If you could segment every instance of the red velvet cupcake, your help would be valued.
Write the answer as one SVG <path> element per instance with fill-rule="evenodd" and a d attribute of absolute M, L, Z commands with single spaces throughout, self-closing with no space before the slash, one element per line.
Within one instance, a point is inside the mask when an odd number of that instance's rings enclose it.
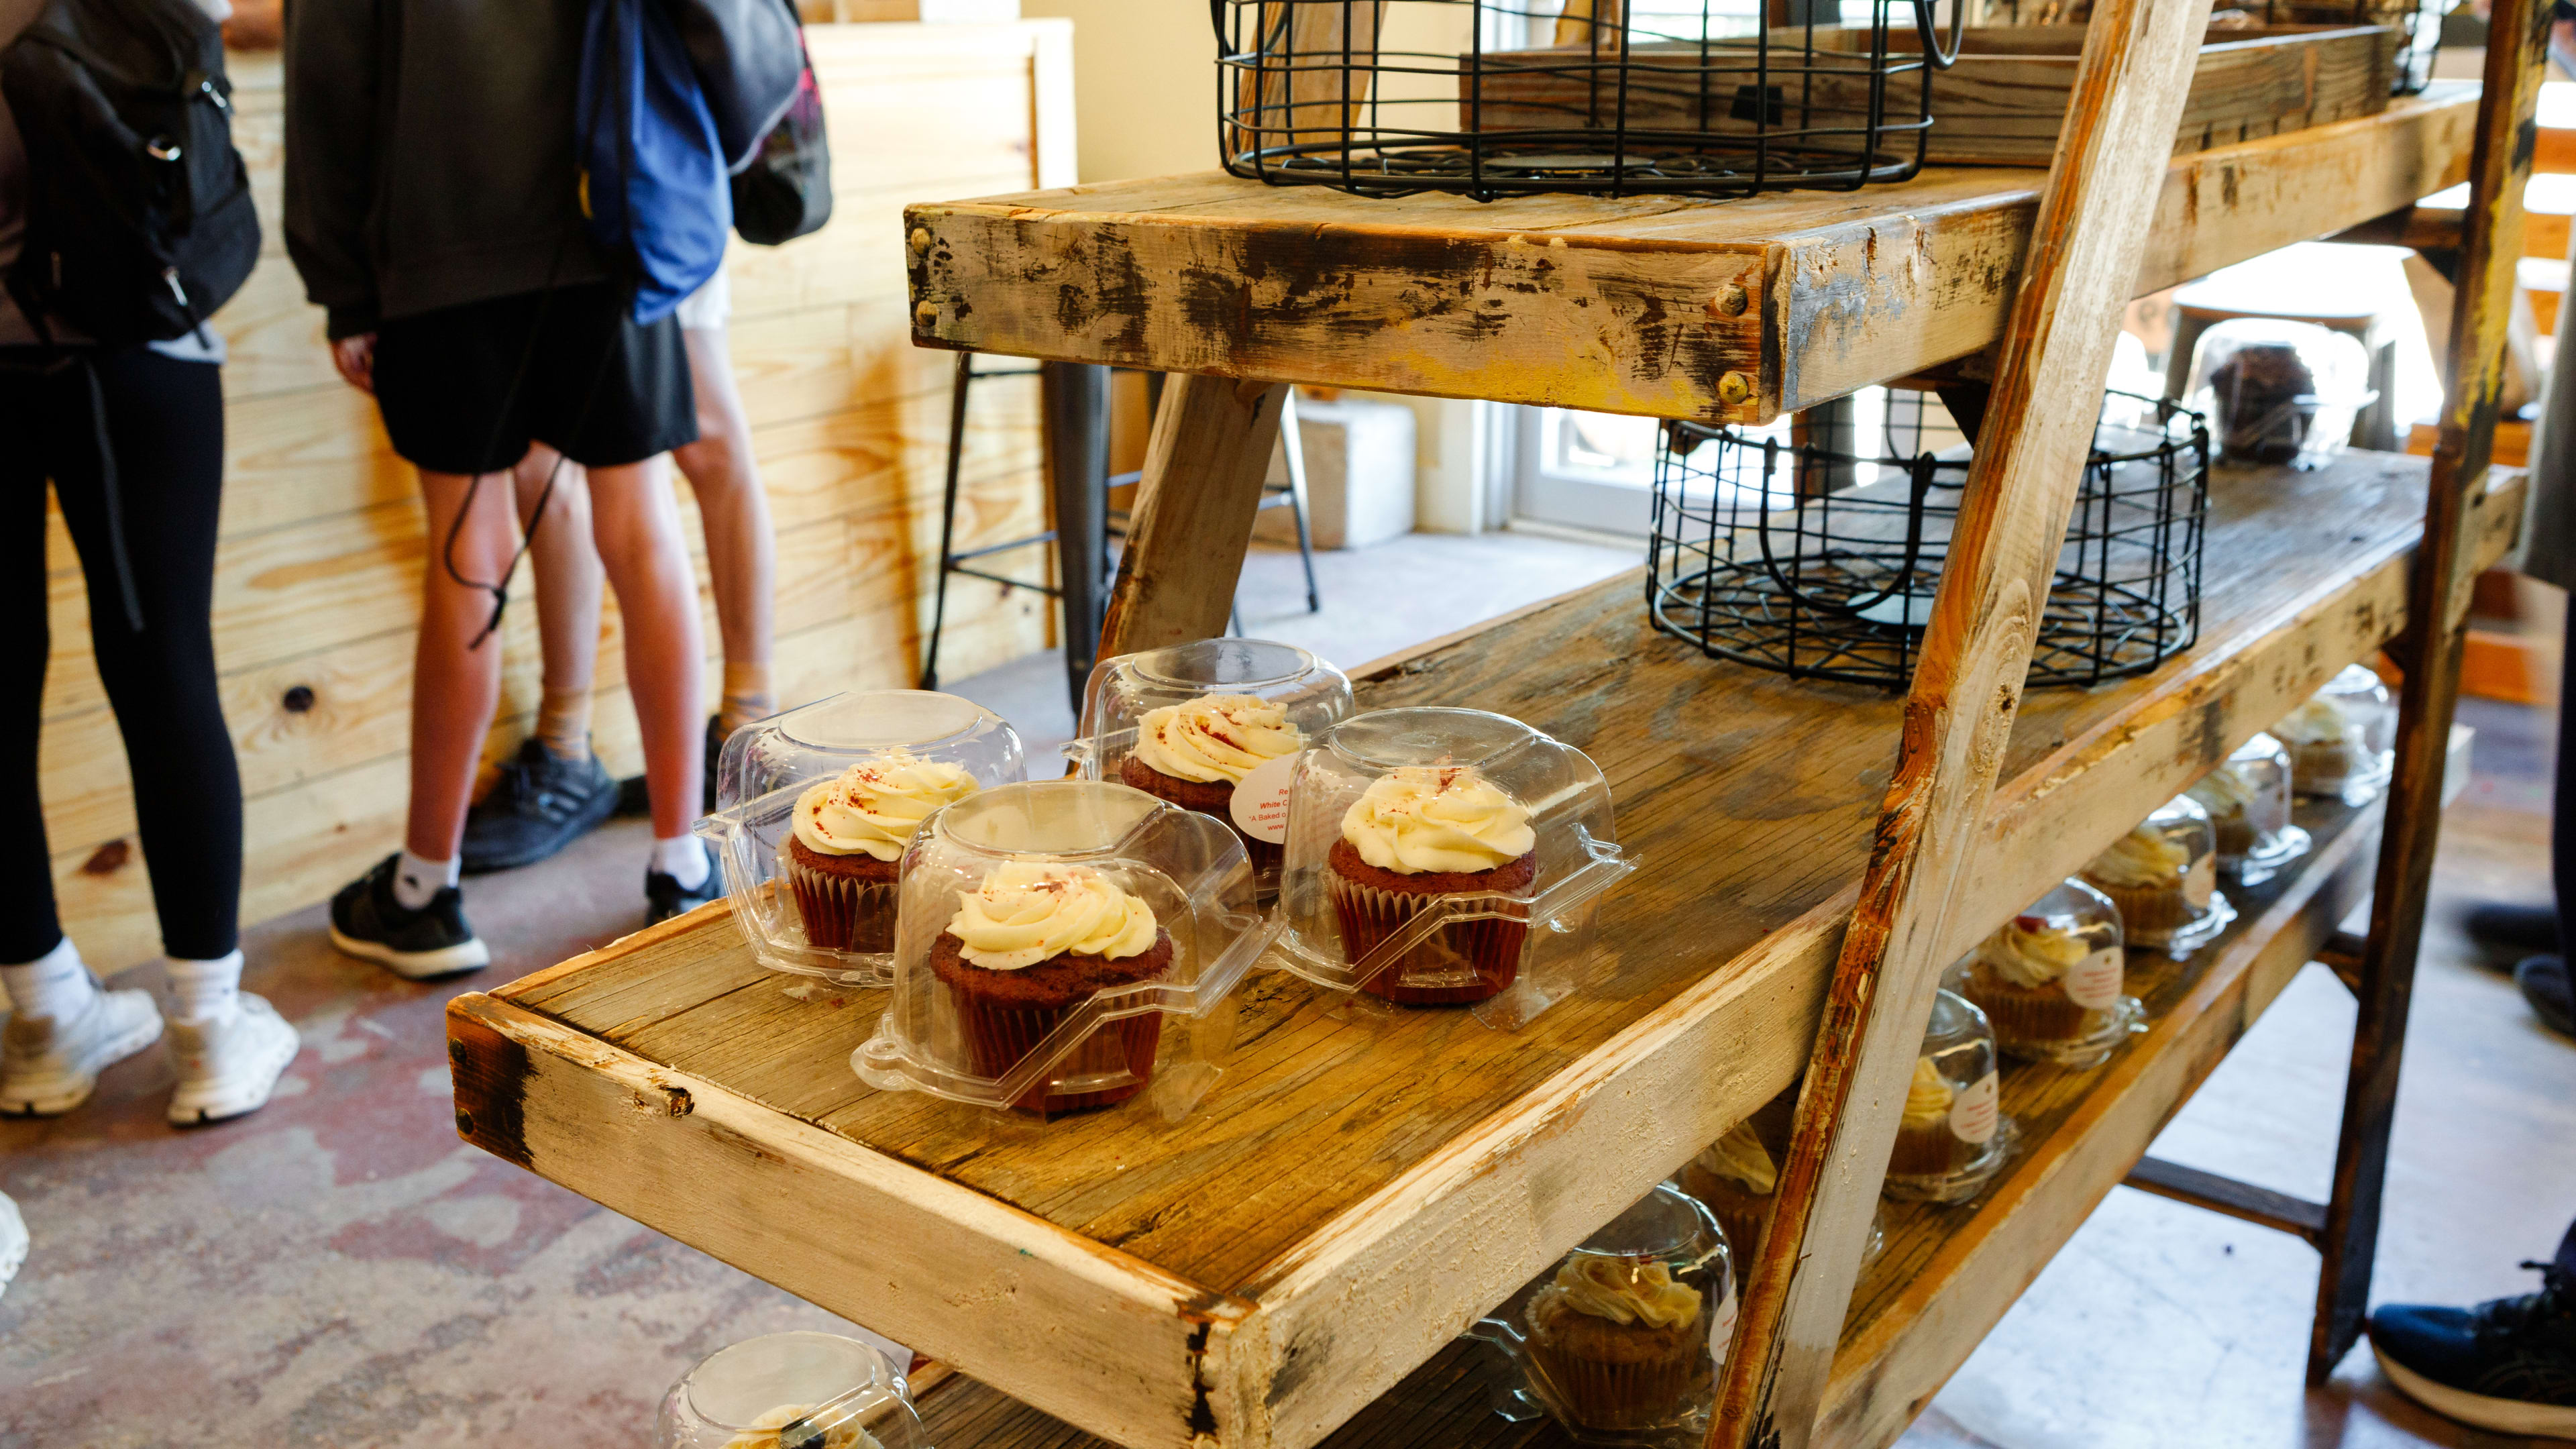
<path fill-rule="evenodd" d="M 929 964 L 955 1016 L 973 1074 L 998 1080 L 1027 1057 L 1073 1012 L 1100 992 L 1162 977 L 1173 965 L 1174 945 L 1148 906 L 1095 868 L 1015 861 L 994 872 L 977 891 L 963 895 L 960 910 L 933 943 Z M 1104 1023 L 1011 1106 L 1043 1117 L 1110 1106 L 1136 1095 L 1152 1078 L 1163 1014 L 1153 1011 Z"/>
<path fill-rule="evenodd" d="M 1526 892 L 1536 882 L 1535 840 L 1527 809 L 1470 767 L 1434 766 L 1398 768 L 1374 782 L 1348 810 L 1327 859 L 1326 879 L 1348 958 L 1355 968 L 1427 906 L 1447 896 Z M 1399 1004 L 1471 1004 L 1503 993 L 1516 980 L 1528 930 L 1526 922 L 1490 918 L 1448 922 L 1361 980 L 1362 989 Z"/>
<path fill-rule="evenodd" d="M 1181 704 L 1149 710 L 1139 719 L 1135 750 L 1120 763 L 1120 779 L 1128 785 L 1176 805 L 1223 820 L 1242 839 L 1255 874 L 1266 880 L 1275 879 L 1285 847 L 1244 832 L 1230 809 L 1236 789 L 1253 771 L 1275 760 L 1292 757 L 1305 748 L 1306 738 L 1275 703 L 1255 696 L 1212 694 Z"/>
<path fill-rule="evenodd" d="M 920 824 L 932 811 L 976 792 L 980 786 L 964 769 L 895 751 L 862 762 L 805 790 L 797 801 L 791 834 L 779 851 L 779 874 L 799 912 L 809 945 L 824 949 L 880 954 L 894 950 L 900 859 Z"/>

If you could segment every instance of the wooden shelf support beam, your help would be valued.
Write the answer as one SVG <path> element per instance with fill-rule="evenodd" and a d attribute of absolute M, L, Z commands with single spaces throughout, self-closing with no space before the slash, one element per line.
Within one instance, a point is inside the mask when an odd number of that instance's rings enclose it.
<path fill-rule="evenodd" d="M 2124 1185 L 2297 1236 L 2315 1247 L 2323 1247 L 2327 1217 L 2327 1206 L 2221 1175 L 2148 1156 L 2140 1159 L 2124 1179 Z"/>

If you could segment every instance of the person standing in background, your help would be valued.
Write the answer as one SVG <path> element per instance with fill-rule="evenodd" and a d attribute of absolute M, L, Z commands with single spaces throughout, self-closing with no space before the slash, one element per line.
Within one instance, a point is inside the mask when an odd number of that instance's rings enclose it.
<path fill-rule="evenodd" d="M 593 687 L 600 628 L 602 568 L 588 537 L 589 502 L 583 474 L 542 445 L 532 448 L 515 471 L 515 493 L 523 528 L 529 531 L 543 658 L 543 690 L 537 725 L 491 791 L 469 813 L 462 846 L 465 874 L 520 868 L 550 857 L 613 813 L 619 788 L 593 753 L 591 735 Z M 677 310 L 695 396 L 699 439 L 672 454 L 699 504 L 723 649 L 723 686 L 718 712 L 707 721 L 701 805 L 713 810 L 715 767 L 722 742 L 733 730 L 777 711 L 771 675 L 775 585 L 775 533 L 728 349 L 729 281 L 721 270 Z M 543 527 L 535 517 L 540 498 L 547 498 Z"/>
<path fill-rule="evenodd" d="M 481 968 L 490 955 L 462 914 L 460 843 L 481 749 L 499 700 L 501 643 L 491 632 L 494 592 L 511 567 L 517 534 L 510 470 L 539 441 L 588 469 L 594 541 L 624 618 L 628 676 L 641 726 L 656 838 L 644 872 L 648 919 L 659 919 L 713 898 L 712 859 L 689 831 L 701 793 L 701 641 L 694 582 L 665 468 L 666 454 L 697 439 L 693 394 L 677 322 L 636 323 L 629 289 L 584 226 L 574 110 L 587 7 L 583 0 L 403 0 L 393 4 L 317 3 L 290 6 L 286 19 L 286 223 L 288 248 L 313 301 L 327 308 L 334 364 L 349 383 L 375 395 L 395 451 L 417 467 L 427 511 L 424 605 L 413 687 L 410 800 L 404 846 L 333 899 L 332 938 L 341 949 L 415 978 Z"/>
<path fill-rule="evenodd" d="M 164 1015 L 144 990 L 105 990 L 60 926 L 39 791 L 38 747 L 49 646 L 45 504 L 48 480 L 86 578 L 93 655 L 126 752 L 140 837 L 166 956 L 168 1036 L 177 1082 L 166 1116 L 179 1125 L 224 1120 L 262 1107 L 299 1048 L 297 1033 L 261 997 L 240 991 L 239 908 L 243 842 L 239 773 L 218 690 L 209 618 L 224 456 L 220 337 L 206 326 L 170 342 L 94 345 L 56 317 L 30 317 L 3 291 L 0 295 L 0 496 L 11 513 L 0 575 L 18 580 L 20 625 L 0 649 L 0 757 L 0 978 L 12 1013 L 0 1038 L 0 1113 L 41 1116 L 70 1111 L 92 1096 L 100 1070 L 163 1037 Z M 0 271 L 18 261 L 30 223 L 30 159 L 13 112 L 0 106 Z M 44 0 L 0 0 L 0 47 L 17 39 L 42 13 Z M 111 518 L 105 470 L 112 457 L 120 504 Z M 227 16 L 222 0 L 200 1 L 215 21 Z"/>

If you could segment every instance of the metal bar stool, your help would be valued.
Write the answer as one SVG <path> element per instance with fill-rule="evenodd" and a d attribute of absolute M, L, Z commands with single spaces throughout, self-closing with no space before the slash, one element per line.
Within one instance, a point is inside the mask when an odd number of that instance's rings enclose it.
<path fill-rule="evenodd" d="M 1107 490 L 1141 481 L 1142 470 L 1107 475 L 1105 466 L 1060 454 L 1106 455 L 1108 391 L 1075 386 L 1072 372 L 1098 378 L 1111 370 L 1049 363 L 1037 368 L 977 368 L 977 353 L 959 353 L 953 379 L 933 620 L 926 645 L 919 687 L 936 690 L 948 580 L 959 574 L 1065 601 L 1068 590 L 1058 585 L 1006 576 L 972 566 L 976 559 L 1054 542 L 1068 578 L 1078 570 L 1083 549 L 1065 537 L 1068 513 L 1075 519 L 1072 532 L 1098 532 L 1098 560 L 1092 586 L 1079 590 L 1093 618 L 1066 617 L 1064 630 L 1069 694 L 1078 716 L 1106 595 L 1096 582 L 1115 573 L 1109 538 L 1124 537 L 1126 514 L 1105 509 Z M 1038 376 L 1047 388 L 1048 470 L 1058 528 L 962 551 L 955 547 L 955 515 L 961 483 L 965 428 L 972 385 L 976 380 Z M 1260 511 L 1285 506 L 1293 510 L 1311 613 L 1320 609 L 1307 517 L 1305 468 L 1292 397 L 1281 423 L 1289 483 L 1265 487 Z M 1149 418 L 1159 402 L 1161 374 L 1146 373 Z M 1092 415 L 1079 418 L 1057 416 L 1073 410 Z"/>

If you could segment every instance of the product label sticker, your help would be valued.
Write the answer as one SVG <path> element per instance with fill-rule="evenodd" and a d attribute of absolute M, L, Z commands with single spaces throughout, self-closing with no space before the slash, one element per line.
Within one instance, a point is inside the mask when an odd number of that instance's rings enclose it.
<path fill-rule="evenodd" d="M 2075 1004 L 2088 1010 L 2102 1010 L 2113 1006 L 2124 992 L 2124 956 L 2121 948 L 2114 946 L 2095 950 L 2069 971 L 2064 978 L 2065 995 Z"/>
<path fill-rule="evenodd" d="M 1293 754 L 1270 760 L 1252 770 L 1235 788 L 1230 803 L 1230 814 L 1237 827 L 1253 839 L 1273 844 L 1285 843 L 1290 787 L 1299 756 Z"/>
<path fill-rule="evenodd" d="M 2216 861 L 2214 853 L 2202 857 L 2191 866 L 2183 882 L 2183 892 L 2186 899 L 2195 911 L 2207 910 L 2215 889 Z"/>
<path fill-rule="evenodd" d="M 1993 1138 L 1999 1126 L 2000 1081 L 1997 1072 L 1990 1071 L 1974 1084 L 1958 1092 L 1952 1104 L 1949 1119 L 1950 1129 L 1957 1138 L 1972 1145 L 1982 1146 Z"/>
<path fill-rule="evenodd" d="M 1733 1332 L 1738 1316 L 1738 1302 L 1731 1280 L 1722 1301 L 1712 1312 L 1710 1322 L 1710 1353 L 1715 1364 L 1722 1370 L 1727 1361 Z M 1745 1271 L 1744 1265 L 1740 1261 L 1736 1266 L 1737 1274 Z"/>

